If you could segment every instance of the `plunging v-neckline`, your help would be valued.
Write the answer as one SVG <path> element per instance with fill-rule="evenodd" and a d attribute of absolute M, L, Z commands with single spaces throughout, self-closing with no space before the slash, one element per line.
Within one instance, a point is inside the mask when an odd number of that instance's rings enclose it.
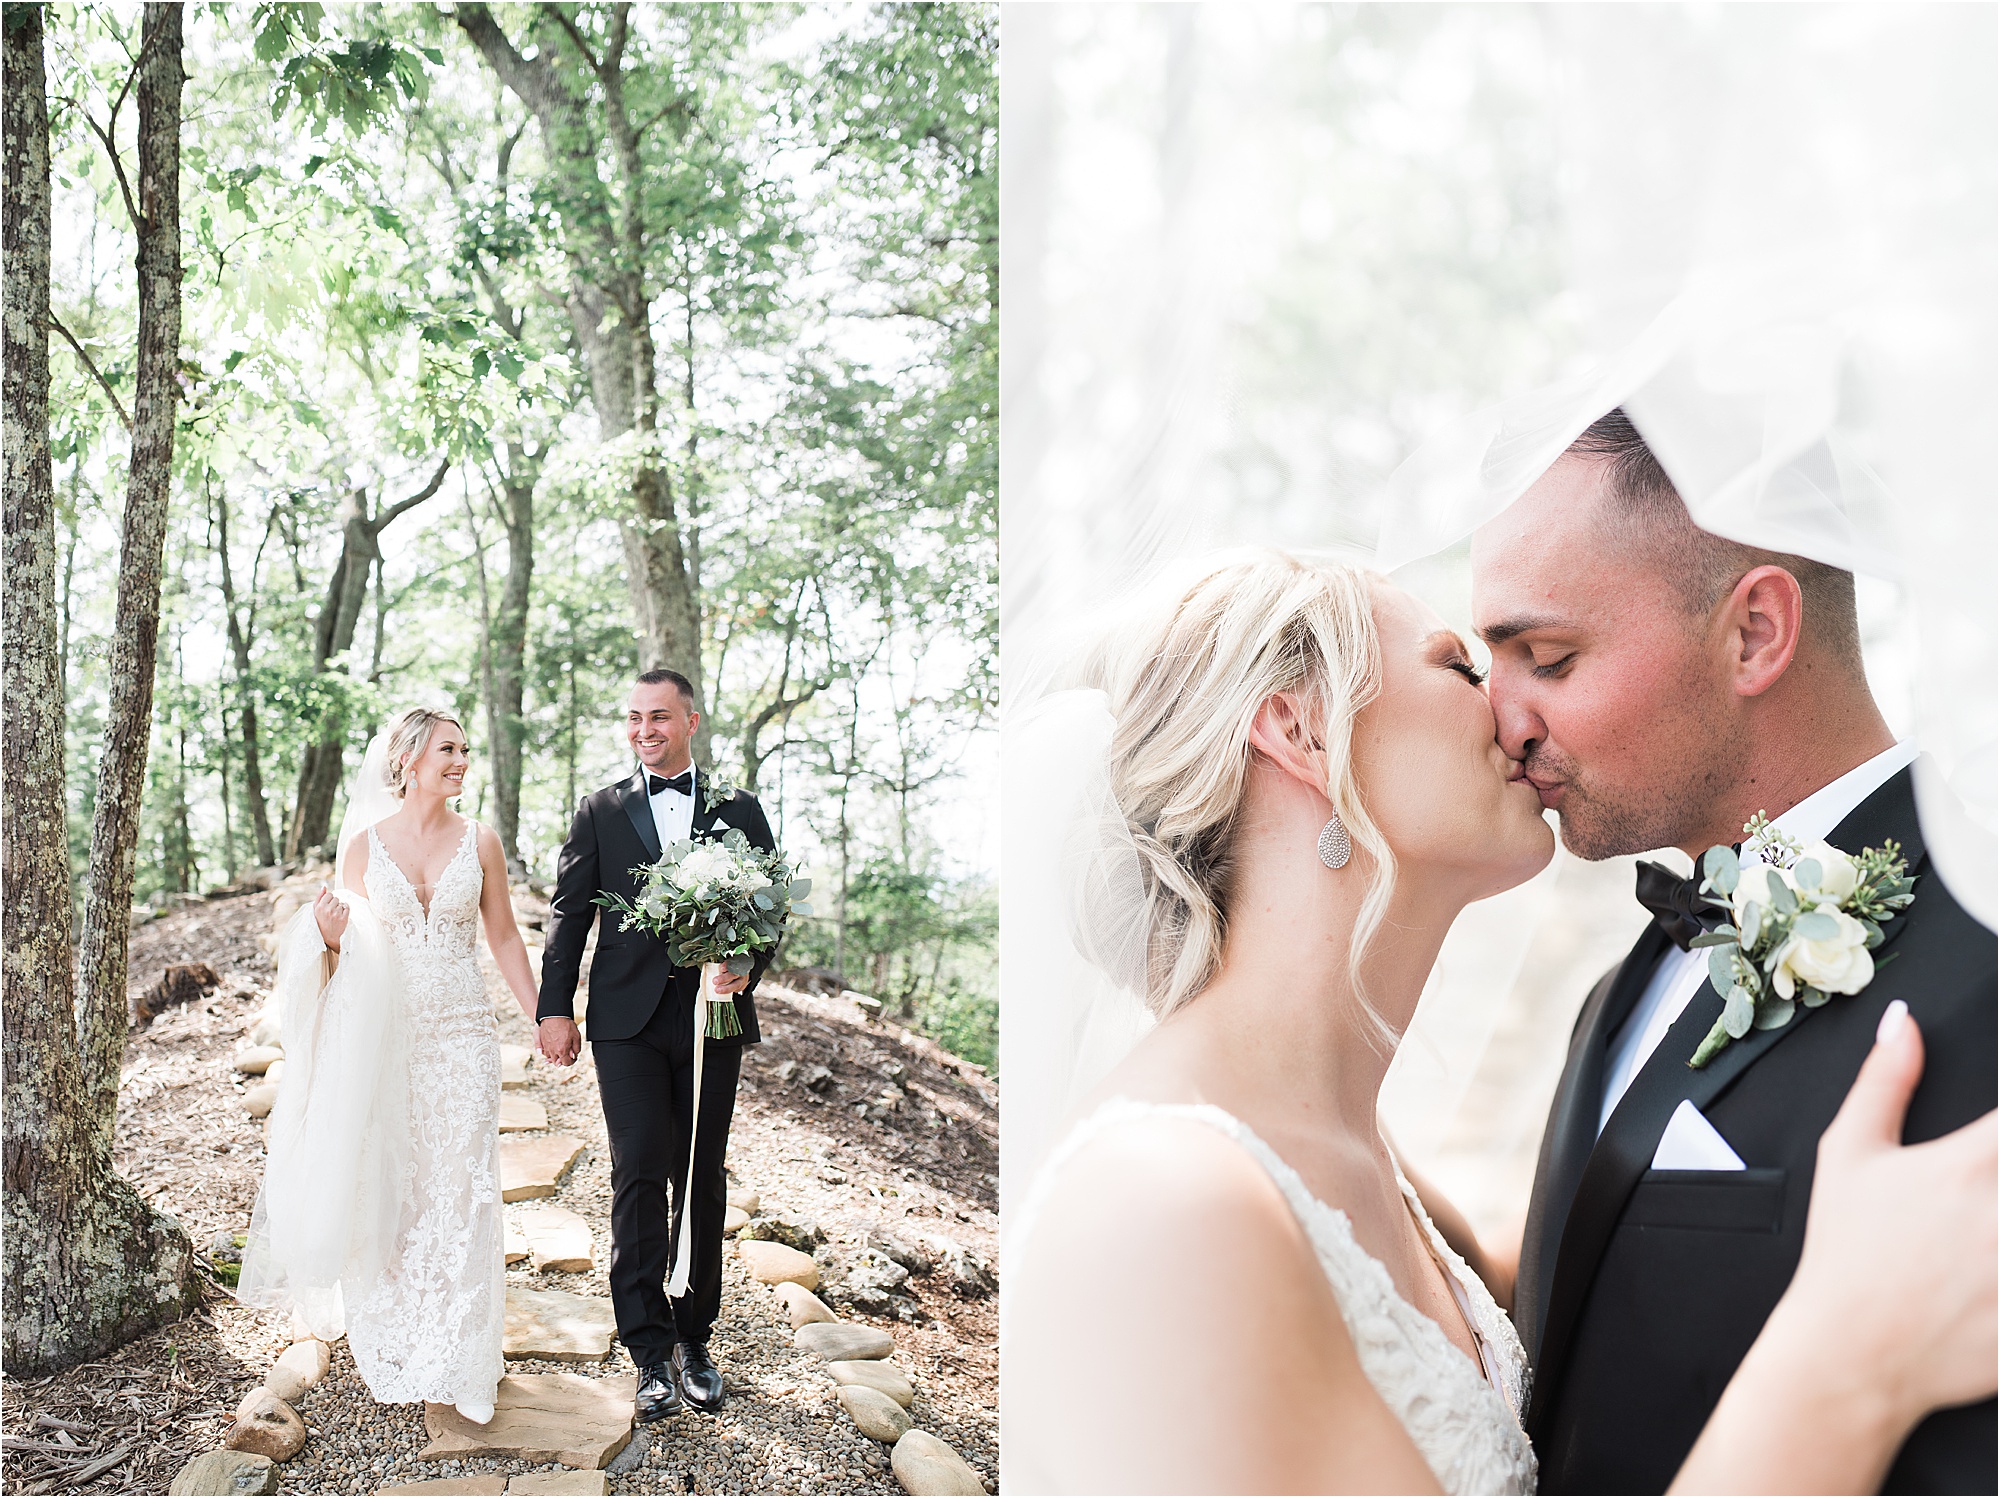
<path fill-rule="evenodd" d="M 431 912 L 431 903 L 418 894 L 419 885 L 411 880 L 387 849 L 375 825 L 371 824 L 368 831 L 374 847 L 380 850 L 384 860 L 397 874 L 418 904 L 427 930 Z M 433 891 L 433 901 L 437 889 L 463 853 L 467 838 L 471 835 L 474 825 L 468 817 L 466 829 L 452 855 L 438 872 L 436 879 L 429 886 Z"/>

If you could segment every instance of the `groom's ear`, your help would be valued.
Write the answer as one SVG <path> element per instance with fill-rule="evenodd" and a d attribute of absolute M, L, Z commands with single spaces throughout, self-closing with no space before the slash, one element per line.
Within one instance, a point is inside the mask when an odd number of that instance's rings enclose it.
<path fill-rule="evenodd" d="M 1797 652 L 1804 626 L 1804 602 L 1799 582 L 1789 571 L 1774 564 L 1752 568 L 1739 580 L 1723 606 L 1732 687 L 1740 697 L 1755 697 L 1767 691 L 1783 676 Z"/>
<path fill-rule="evenodd" d="M 1252 746 L 1278 768 L 1323 794 L 1326 783 L 1325 751 L 1304 701 L 1295 692 L 1274 693 L 1261 704 L 1252 722 L 1249 737 Z"/>

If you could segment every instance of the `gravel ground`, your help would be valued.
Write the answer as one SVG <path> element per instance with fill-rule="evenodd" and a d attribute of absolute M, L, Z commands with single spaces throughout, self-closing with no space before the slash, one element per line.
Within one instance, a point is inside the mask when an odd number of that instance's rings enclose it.
<path fill-rule="evenodd" d="M 950 1238 L 983 1265 L 997 1263 L 997 1088 L 974 1068 L 900 1027 L 864 1018 L 853 1003 L 784 989 L 768 978 L 758 993 L 764 1043 L 747 1053 L 728 1159 L 733 1183 L 759 1192 L 762 1210 L 812 1218 L 825 1235 L 826 1295 L 846 1319 L 890 1330 L 915 1390 L 914 1421 L 949 1443 L 998 1491 L 997 1301 L 939 1271 L 912 1276 L 889 1316 L 868 1316 L 840 1305 L 841 1270 L 855 1253 L 893 1238 Z M 261 1125 L 247 1116 L 230 1062 L 264 1004 L 273 967 L 256 939 L 270 930 L 273 895 L 213 899 L 160 918 L 133 933 L 134 989 L 150 985 L 167 963 L 208 961 L 224 980 L 208 999 L 164 1013 L 128 1045 L 118 1131 L 118 1167 L 136 1187 L 182 1220 L 199 1246 L 247 1226 L 262 1164 Z M 5 1488 L 25 1492 L 161 1493 L 185 1460 L 219 1443 L 237 1404 L 287 1344 L 285 1317 L 240 1307 L 217 1285 L 199 1313 L 86 1365 L 41 1382 L 0 1381 L 0 1414 L 7 1432 L 59 1450 L 8 1449 L 0 1458 Z M 709 1345 L 732 1391 L 718 1415 L 687 1414 L 642 1430 L 612 1475 L 614 1493 L 898 1493 L 885 1451 L 848 1422 L 816 1360 L 793 1349 L 780 1301 L 725 1254 L 723 1310 Z M 297 1406 L 312 1435 L 304 1451 L 280 1468 L 282 1493 L 367 1493 L 383 1485 L 486 1471 L 560 1470 L 502 1461 L 421 1462 L 426 1438 L 421 1408 L 375 1404 L 341 1343 L 326 1377 Z M 564 1074 L 533 1065 L 527 1095 L 546 1105 L 551 1130 L 586 1142 L 554 1200 L 592 1223 L 596 1266 L 589 1274 L 534 1273 L 524 1262 L 509 1271 L 510 1283 L 607 1295 L 609 1162 L 587 1047 L 584 1061 Z M 510 1363 L 510 1371 L 615 1376 L 633 1371 L 622 1346 L 604 1364 Z M 532 1029 L 487 965 L 503 1040 L 528 1045 Z M 522 894 L 516 904 L 532 923 L 539 903 Z"/>

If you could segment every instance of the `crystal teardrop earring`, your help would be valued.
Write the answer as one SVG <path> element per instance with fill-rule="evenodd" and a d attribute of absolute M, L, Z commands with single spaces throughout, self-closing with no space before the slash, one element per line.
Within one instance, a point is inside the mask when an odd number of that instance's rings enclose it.
<path fill-rule="evenodd" d="M 1328 869 L 1339 870 L 1349 861 L 1351 854 L 1351 843 L 1347 830 L 1336 812 L 1323 828 L 1318 839 L 1317 847 L 1320 858 Z"/>

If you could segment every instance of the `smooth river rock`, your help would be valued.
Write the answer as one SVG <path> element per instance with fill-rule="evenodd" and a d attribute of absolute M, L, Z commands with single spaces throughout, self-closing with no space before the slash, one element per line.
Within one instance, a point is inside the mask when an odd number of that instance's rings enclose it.
<path fill-rule="evenodd" d="M 785 1304 L 790 1324 L 794 1330 L 804 1325 L 817 1322 L 835 1322 L 838 1318 L 818 1297 L 801 1285 L 788 1281 L 781 1281 L 773 1286 L 773 1290 Z"/>
<path fill-rule="evenodd" d="M 601 1469 L 631 1440 L 636 1375 L 599 1379 L 561 1373 L 505 1376 L 498 1385 L 495 1414 L 485 1426 L 464 1419 L 452 1406 L 425 1404 L 425 1422 L 431 1441 L 418 1458 L 427 1461 L 491 1455 L 536 1464 L 553 1462 L 584 1469 Z"/>
<path fill-rule="evenodd" d="M 867 1387 L 886 1395 L 905 1408 L 911 1405 L 914 1395 L 913 1387 L 900 1369 L 887 1361 L 835 1361 L 827 1364 L 825 1370 L 837 1385 Z"/>
<path fill-rule="evenodd" d="M 269 1115 L 277 1099 L 279 1088 L 274 1082 L 264 1082 L 247 1089 L 244 1095 L 244 1104 L 250 1117 L 260 1119 Z"/>
<path fill-rule="evenodd" d="M 742 1209 L 734 1206 L 730 1206 L 725 1209 L 724 1225 L 723 1229 L 725 1236 L 732 1236 L 751 1220 L 750 1214 Z"/>
<path fill-rule="evenodd" d="M 793 1344 L 828 1362 L 883 1359 L 892 1355 L 895 1349 L 893 1340 L 888 1333 L 875 1328 L 847 1323 L 807 1323 L 793 1332 Z"/>
<path fill-rule="evenodd" d="M 797 1283 L 809 1291 L 816 1290 L 820 1283 L 820 1273 L 817 1265 L 809 1255 L 779 1243 L 753 1240 L 738 1243 L 737 1252 L 753 1277 L 766 1284 L 788 1282 Z"/>
<path fill-rule="evenodd" d="M 602 1362 L 608 1358 L 615 1329 L 615 1313 L 609 1299 L 550 1289 L 540 1290 L 509 1284 L 506 1291 L 503 1355 L 510 1359 L 538 1359 L 573 1362 Z"/>
<path fill-rule="evenodd" d="M 744 1212 L 746 1216 L 755 1215 L 760 1205 L 759 1195 L 754 1189 L 739 1186 L 729 1188 L 726 1194 L 726 1201 L 728 1206 Z"/>
<path fill-rule="evenodd" d="M 182 1467 L 170 1483 L 168 1493 L 175 1496 L 216 1495 L 265 1495 L 277 1493 L 278 1475 L 276 1465 L 268 1457 L 229 1449 L 219 1449 L 202 1453 Z"/>
<path fill-rule="evenodd" d="M 529 1244 L 532 1266 L 536 1271 L 587 1272 L 593 1267 L 593 1243 L 590 1224 L 576 1213 L 557 1205 L 536 1205 L 521 1209 L 519 1216 L 520 1229 Z"/>
<path fill-rule="evenodd" d="M 534 1199 L 554 1195 L 562 1179 L 584 1148 L 582 1141 L 563 1135 L 538 1135 L 500 1139 L 499 1144 L 503 1202 Z"/>
<path fill-rule="evenodd" d="M 302 1449 L 307 1439 L 306 1427 L 294 1410 L 267 1389 L 259 1387 L 247 1393 L 237 1408 L 235 1419 L 223 1443 L 232 1450 L 254 1453 L 278 1462 L 285 1461 Z"/>
<path fill-rule="evenodd" d="M 907 1493 L 914 1495 L 962 1495 L 967 1498 L 985 1494 L 986 1490 L 980 1478 L 947 1443 L 924 1431 L 912 1428 L 896 1442 L 891 1454 L 892 1471 Z"/>
<path fill-rule="evenodd" d="M 840 1386 L 836 1392 L 840 1403 L 858 1429 L 871 1439 L 892 1445 L 912 1427 L 913 1423 L 901 1404 L 880 1391 L 859 1384 Z"/>
<path fill-rule="evenodd" d="M 325 1344 L 315 1339 L 293 1343 L 278 1359 L 264 1380 L 264 1387 L 285 1403 L 295 1406 L 305 1392 L 319 1382 L 327 1371 L 330 1363 L 330 1353 Z"/>
<path fill-rule="evenodd" d="M 234 1069 L 241 1074 L 262 1075 L 272 1063 L 282 1059 L 283 1052 L 278 1046 L 266 1045 L 252 1047 L 238 1054 L 233 1061 Z"/>

